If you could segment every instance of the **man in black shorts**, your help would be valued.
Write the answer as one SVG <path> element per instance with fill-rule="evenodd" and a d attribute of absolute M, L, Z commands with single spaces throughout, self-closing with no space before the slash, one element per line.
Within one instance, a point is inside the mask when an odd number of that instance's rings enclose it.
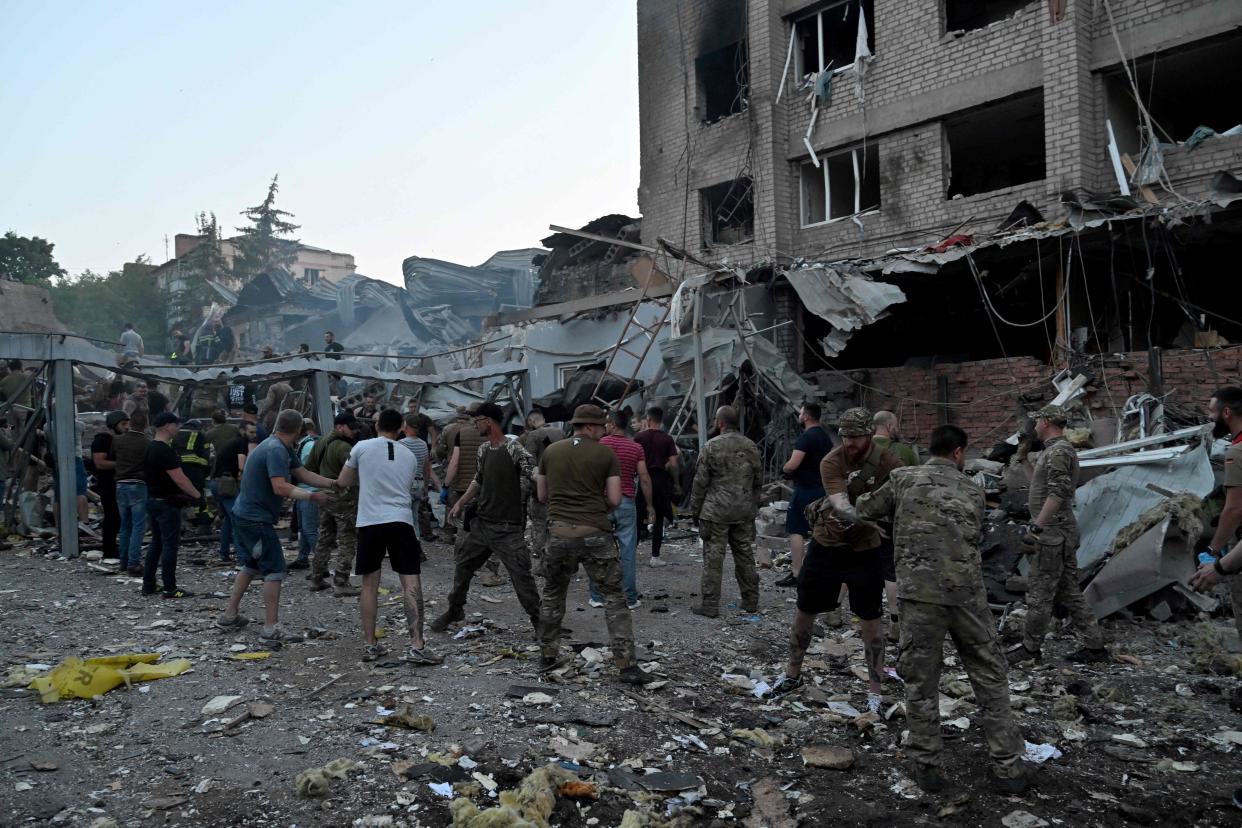
<path fill-rule="evenodd" d="M 416 472 L 415 456 L 397 441 L 403 425 L 402 415 L 394 409 L 385 409 L 375 418 L 378 437 L 358 442 L 351 451 L 338 480 L 340 486 L 360 485 L 357 518 L 356 574 L 362 576 L 360 605 L 366 649 L 362 660 L 373 661 L 387 654 L 387 649 L 376 641 L 376 624 L 381 565 L 386 553 L 401 582 L 410 644 L 405 654 L 406 660 L 416 664 L 436 664 L 441 661 L 428 650 L 423 633 L 424 608 L 420 574 L 422 550 L 414 529 L 410 495 Z"/>
<path fill-rule="evenodd" d="M 807 510 L 813 533 L 797 582 L 797 608 L 791 632 L 790 655 L 785 673 L 772 685 L 772 694 L 783 694 L 802 685 L 801 666 L 810 643 L 816 614 L 833 611 L 839 606 L 842 586 L 847 586 L 851 611 L 859 617 L 869 680 L 868 708 L 874 712 L 880 706 L 884 651 L 882 612 L 885 572 L 880 532 L 874 524 L 852 521 L 838 514 L 834 508 L 851 506 L 860 496 L 882 486 L 892 469 L 902 466 L 901 460 L 889 450 L 872 443 L 872 414 L 864 408 L 847 409 L 838 422 L 842 444 L 824 457 L 819 467 L 826 496 Z"/>

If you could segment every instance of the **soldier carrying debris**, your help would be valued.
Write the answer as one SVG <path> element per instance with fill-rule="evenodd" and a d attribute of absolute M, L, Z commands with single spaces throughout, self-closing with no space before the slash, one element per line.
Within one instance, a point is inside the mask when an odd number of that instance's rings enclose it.
<path fill-rule="evenodd" d="M 1079 533 L 1073 507 L 1079 472 L 1078 453 L 1063 434 L 1069 415 L 1061 405 L 1049 404 L 1035 413 L 1035 433 L 1045 446 L 1035 464 L 1028 496 L 1031 520 L 1023 539 L 1030 557 L 1030 572 L 1024 640 L 1007 651 L 1011 664 L 1036 663 L 1042 659 L 1042 644 L 1049 625 L 1054 602 L 1063 604 L 1085 639 L 1085 646 L 1066 657 L 1071 661 L 1096 662 L 1108 660 L 1102 632 L 1081 591 L 1076 555 L 1079 543 Z"/>
<path fill-rule="evenodd" d="M 644 674 L 636 667 L 631 615 L 623 591 L 619 551 L 607 514 L 621 503 L 622 493 L 619 461 L 614 453 L 599 442 L 605 432 L 605 411 L 594 405 L 580 405 L 573 414 L 574 436 L 548 446 L 540 460 L 537 490 L 539 499 L 547 503 L 551 538 L 545 565 L 545 581 L 540 615 L 541 670 L 548 671 L 558 666 L 559 641 L 568 587 L 580 564 L 602 595 L 613 654 L 623 683 L 642 684 Z"/>
<path fill-rule="evenodd" d="M 894 520 L 897 579 L 903 624 L 897 667 L 905 683 L 909 740 L 906 751 L 913 759 L 912 773 L 921 788 L 932 793 L 945 787 L 940 768 L 939 684 L 943 663 L 943 646 L 946 632 L 951 638 L 974 691 L 993 764 L 992 782 L 1004 793 L 1022 793 L 1028 784 L 1023 763 L 1024 741 L 1015 724 L 1010 707 L 1006 665 L 999 649 L 983 581 L 979 547 L 985 510 L 983 490 L 962 472 L 968 436 L 959 426 L 943 425 L 932 432 L 929 451 L 932 456 L 926 465 L 893 469 L 886 483 L 872 493 L 859 496 L 855 510 L 841 510 L 855 519 Z"/>
<path fill-rule="evenodd" d="M 690 609 L 692 613 L 710 618 L 718 617 L 723 565 L 727 548 L 731 548 L 744 612 L 757 612 L 759 600 L 759 580 L 754 557 L 755 521 L 763 478 L 762 460 L 756 444 L 738 432 L 739 417 L 732 406 L 723 406 L 716 411 L 716 425 L 720 434 L 707 442 L 697 464 L 692 490 L 690 514 L 697 518 L 704 549 L 704 560 L 700 586 L 701 602 Z"/>

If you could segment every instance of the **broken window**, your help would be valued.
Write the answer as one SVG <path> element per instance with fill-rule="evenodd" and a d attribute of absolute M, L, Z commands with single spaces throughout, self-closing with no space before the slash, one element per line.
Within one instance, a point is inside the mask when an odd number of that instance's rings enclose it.
<path fill-rule="evenodd" d="M 968 196 L 1045 179 L 1045 157 L 1043 91 L 1039 89 L 950 116 L 944 122 L 949 178 L 947 197 Z"/>
<path fill-rule="evenodd" d="M 701 121 L 709 123 L 745 111 L 748 103 L 749 71 L 746 41 L 742 40 L 703 54 L 695 60 L 699 117 Z"/>
<path fill-rule="evenodd" d="M 801 78 L 829 67 L 834 73 L 853 65 L 858 57 L 868 56 L 874 53 L 874 0 L 838 0 L 794 21 L 795 34 L 796 76 Z"/>
<path fill-rule="evenodd" d="M 1242 122 L 1242 75 L 1237 72 L 1216 72 L 1214 67 L 1242 65 L 1242 36 L 1233 35 L 1198 42 L 1188 47 L 1139 58 L 1134 63 L 1135 82 L 1153 121 L 1157 140 L 1170 143 L 1186 141 L 1200 124 L 1220 133 L 1229 130 Z M 1106 92 L 1106 116 L 1113 126 L 1119 151 L 1138 161 L 1140 147 L 1139 114 L 1131 84 L 1123 69 L 1119 67 L 1103 73 Z M 1204 82 L 1205 75 L 1211 75 L 1210 83 Z"/>
<path fill-rule="evenodd" d="M 736 244 L 752 240 L 754 233 L 754 216 L 753 187 L 750 179 L 744 177 L 700 190 L 704 214 L 703 224 L 704 247 Z"/>
<path fill-rule="evenodd" d="M 980 29 L 1011 16 L 1023 8 L 1031 4 L 1034 0 L 945 0 L 945 32 Z"/>
<path fill-rule="evenodd" d="M 321 277 L 321 270 L 314 268 L 304 268 L 304 277 L 308 285 L 313 285 L 317 283 Z"/>
<path fill-rule="evenodd" d="M 879 155 L 875 144 L 819 157 L 820 167 L 816 167 L 812 161 L 803 162 L 801 168 L 802 227 L 851 216 L 880 207 Z"/>

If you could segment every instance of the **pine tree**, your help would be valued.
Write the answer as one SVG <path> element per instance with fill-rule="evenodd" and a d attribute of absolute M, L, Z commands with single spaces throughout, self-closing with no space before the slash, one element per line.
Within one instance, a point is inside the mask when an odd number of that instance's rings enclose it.
<path fill-rule="evenodd" d="M 234 263 L 234 273 L 245 283 L 260 273 L 283 272 L 287 274 L 297 255 L 298 239 L 286 238 L 301 227 L 287 220 L 293 217 L 291 213 L 275 208 L 274 204 L 278 189 L 278 176 L 274 176 L 269 186 L 267 196 L 261 204 L 242 211 L 242 215 L 250 221 L 250 225 L 236 228 L 242 235 L 237 239 L 238 253 Z"/>

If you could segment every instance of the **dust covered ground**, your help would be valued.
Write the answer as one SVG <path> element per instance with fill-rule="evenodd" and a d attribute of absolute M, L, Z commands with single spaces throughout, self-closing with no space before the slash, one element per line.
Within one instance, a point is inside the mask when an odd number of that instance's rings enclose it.
<path fill-rule="evenodd" d="M 1059 658 L 1076 645 L 1069 635 L 1048 641 L 1043 666 L 1009 673 L 1015 708 L 1027 742 L 1056 746 L 1064 755 L 1042 764 L 1037 787 L 1024 797 L 1005 797 L 989 790 L 986 751 L 967 686 L 949 647 L 943 687 L 948 791 L 924 795 L 903 772 L 901 686 L 892 680 L 882 717 L 852 715 L 867 708 L 859 639 L 848 625 L 816 639 L 806 665 L 817 686 L 770 704 L 750 689 L 756 680 L 773 680 L 785 654 L 793 593 L 772 586 L 781 571 L 764 570 L 763 612 L 747 616 L 736 610 L 736 588 L 726 576 L 725 611 L 717 621 L 691 615 L 701 561 L 696 540 L 685 535 L 668 549 L 669 567 L 639 569 L 644 605 L 634 613 L 635 636 L 649 685 L 624 691 L 607 656 L 603 611 L 588 608 L 584 579 L 571 589 L 565 646 L 582 652 L 562 674 L 541 679 L 533 636 L 510 587 L 472 587 L 465 633 L 427 634 L 444 665 L 414 668 L 398 661 L 362 663 L 357 601 L 309 591 L 302 572 L 291 572 L 282 601 L 285 629 L 312 635 L 258 660 L 239 660 L 239 653 L 263 651 L 257 625 L 227 635 L 213 626 L 234 573 L 200 564 L 213 553 L 204 545 L 183 548 L 178 582 L 198 595 L 180 602 L 139 596 L 139 581 L 96 572 L 84 561 L 61 561 L 46 543 L 0 552 L 0 618 L 5 668 L 129 652 L 155 652 L 194 663 L 184 675 L 114 690 L 94 699 L 42 704 L 34 691 L 9 686 L 0 698 L 0 823 L 87 825 L 450 825 L 450 796 L 472 798 L 481 809 L 495 803 L 487 788 L 509 789 L 536 768 L 557 762 L 594 784 L 595 798 L 557 796 L 550 825 L 618 825 L 657 825 L 674 813 L 683 825 L 813 826 L 818 825 L 1238 825 L 1240 815 L 1228 798 L 1242 780 L 1238 678 L 1211 674 L 1236 640 L 1226 620 L 1169 624 L 1135 621 L 1105 625 L 1117 659 L 1078 669 Z M 440 611 L 451 579 L 451 550 L 429 543 L 424 575 L 429 617 Z M 358 764 L 317 798 L 295 794 L 296 776 L 342 757 Z M 395 592 L 381 597 L 381 620 L 394 655 L 404 648 L 404 624 Z M 823 746 L 848 750 L 854 763 L 844 771 L 807 765 L 803 749 Z M 431 718 L 433 732 L 375 724 L 391 710 Z M 222 714 L 201 712 L 217 696 L 241 696 Z M 262 616 L 256 588 L 242 608 L 252 619 Z"/>

